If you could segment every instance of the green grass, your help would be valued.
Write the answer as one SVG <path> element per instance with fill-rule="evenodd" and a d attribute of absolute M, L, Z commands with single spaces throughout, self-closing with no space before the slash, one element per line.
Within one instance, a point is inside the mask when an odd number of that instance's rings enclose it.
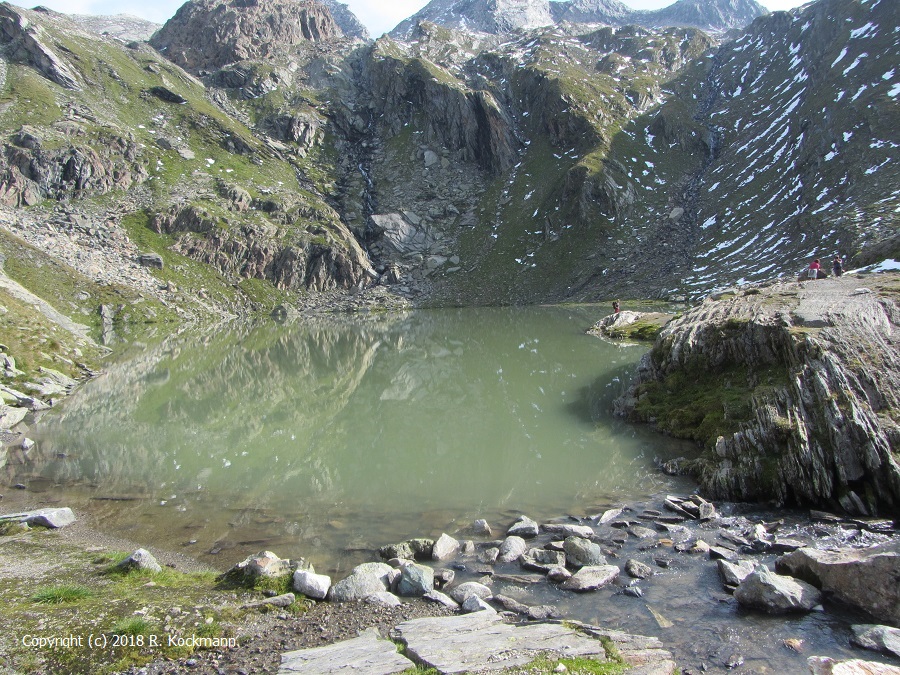
<path fill-rule="evenodd" d="M 561 664 L 567 668 L 565 672 L 571 675 L 619 675 L 630 668 L 626 664 L 615 661 L 600 661 L 585 657 L 561 658 L 546 656 L 541 656 L 524 666 L 511 668 L 500 672 L 528 673 L 530 675 L 551 675 L 557 672 L 557 668 Z"/>
<path fill-rule="evenodd" d="M 74 603 L 88 598 L 92 595 L 92 591 L 84 585 L 72 584 L 61 584 L 37 590 L 30 598 L 32 602 L 40 604 L 63 604 Z"/>
<path fill-rule="evenodd" d="M 113 634 L 120 635 L 127 635 L 131 636 L 144 635 L 151 633 L 155 626 L 143 617 L 129 617 L 120 620 L 115 623 L 110 630 Z"/>

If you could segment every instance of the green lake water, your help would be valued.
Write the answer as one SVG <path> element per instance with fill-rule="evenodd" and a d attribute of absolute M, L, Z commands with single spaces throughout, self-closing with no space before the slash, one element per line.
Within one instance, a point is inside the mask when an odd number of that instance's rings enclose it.
<path fill-rule="evenodd" d="M 362 318 L 332 318 L 176 335 L 113 365 L 41 422 L 36 457 L 14 477 L 67 503 L 89 509 L 101 527 L 139 542 L 181 550 L 220 566 L 266 547 L 283 556 L 306 556 L 323 572 L 339 573 L 372 556 L 373 548 L 403 539 L 457 531 L 481 516 L 501 531 L 521 512 L 535 518 L 593 514 L 616 502 L 675 488 L 676 481 L 656 470 L 654 460 L 683 452 L 683 444 L 612 417 L 610 404 L 622 392 L 647 346 L 617 345 L 583 333 L 606 309 L 595 307 L 449 309 Z"/>

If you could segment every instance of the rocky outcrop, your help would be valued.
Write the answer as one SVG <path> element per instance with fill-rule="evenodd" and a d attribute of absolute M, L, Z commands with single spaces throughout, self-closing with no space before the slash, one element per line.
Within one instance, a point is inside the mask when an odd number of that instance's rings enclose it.
<path fill-rule="evenodd" d="M 150 223 L 151 229 L 169 234 L 180 234 L 174 249 L 185 255 L 213 266 L 225 275 L 249 279 L 263 279 L 284 290 L 324 290 L 357 288 L 369 284 L 376 275 L 366 255 L 350 232 L 339 223 L 330 225 L 330 236 L 299 233 L 294 237 L 284 237 L 274 223 L 254 220 L 232 221 L 207 209 L 194 205 L 173 207 L 154 216 Z M 235 191 L 231 204 L 244 204 L 244 196 Z"/>
<path fill-rule="evenodd" d="M 627 396 L 617 402 L 617 411 L 632 420 L 654 423 L 661 431 L 696 439 L 706 447 L 702 457 L 689 463 L 707 493 L 737 501 L 772 499 L 779 503 L 822 504 L 856 513 L 897 512 L 900 507 L 900 466 L 895 453 L 900 436 L 896 418 L 900 388 L 900 354 L 897 337 L 900 314 L 894 296 L 878 291 L 890 287 L 891 277 L 858 279 L 842 278 L 801 283 L 781 283 L 711 296 L 699 306 L 667 325 L 638 369 L 637 380 Z"/>
<path fill-rule="evenodd" d="M 330 12 L 325 6 L 313 0 L 300 0 L 293 2 L 282 0 L 191 0 L 180 7 L 174 16 L 151 38 L 150 43 L 170 60 L 191 72 L 214 70 L 239 61 L 264 58 L 276 51 L 306 42 L 318 42 L 341 36 L 341 32 Z"/>
<path fill-rule="evenodd" d="M 115 189 L 126 189 L 148 178 L 147 170 L 141 165 L 139 145 L 132 139 L 110 134 L 101 134 L 94 144 L 68 145 L 62 148 L 44 149 L 44 142 L 38 130 L 23 127 L 0 147 L 0 204 L 16 207 L 34 205 L 47 198 L 57 199 L 105 194 Z"/>
<path fill-rule="evenodd" d="M 866 611 L 878 619 L 893 625 L 900 625 L 900 584 L 896 583 L 900 575 L 900 541 L 894 541 L 864 549 L 847 549 L 836 551 L 822 551 L 812 548 L 801 548 L 782 557 L 776 563 L 779 572 L 801 578 L 829 593 L 841 601 Z"/>
<path fill-rule="evenodd" d="M 14 61 L 31 65 L 45 77 L 66 89 L 78 90 L 82 87 L 81 80 L 76 71 L 47 44 L 48 40 L 42 28 L 30 18 L 32 12 L 4 3 L 0 8 L 0 43 L 6 46 L 7 57 Z"/>
<path fill-rule="evenodd" d="M 397 38 L 408 38 L 420 21 L 427 21 L 448 27 L 497 34 L 550 25 L 554 22 L 551 10 L 552 3 L 547 0 L 475 0 L 475 2 L 462 2 L 458 0 L 432 0 L 423 9 L 401 23 L 389 33 Z"/>

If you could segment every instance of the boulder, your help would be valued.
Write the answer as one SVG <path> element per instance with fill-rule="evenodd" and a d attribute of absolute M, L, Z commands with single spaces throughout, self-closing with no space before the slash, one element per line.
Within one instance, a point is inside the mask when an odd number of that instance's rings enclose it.
<path fill-rule="evenodd" d="M 589 538 L 593 536 L 594 532 L 592 528 L 588 526 L 569 524 L 547 524 L 543 526 L 544 531 L 558 535 L 562 537 L 576 537 Z"/>
<path fill-rule="evenodd" d="M 649 566 L 641 562 L 634 559 L 629 559 L 625 565 L 625 570 L 628 575 L 634 578 L 641 579 L 645 579 L 653 575 L 654 573 L 653 569 Z"/>
<path fill-rule="evenodd" d="M 561 584 L 559 588 L 580 592 L 584 592 L 596 590 L 603 587 L 614 581 L 617 577 L 619 573 L 619 568 L 612 565 L 600 565 L 583 567 L 579 570 L 570 578 Z"/>
<path fill-rule="evenodd" d="M 309 570 L 296 570 L 293 576 L 293 587 L 295 591 L 309 598 L 316 599 L 325 599 L 331 586 L 331 577 L 326 575 L 317 574 Z"/>
<path fill-rule="evenodd" d="M 806 580 L 844 602 L 867 612 L 873 616 L 892 625 L 900 625 L 900 565 L 900 539 L 864 549 L 847 549 L 836 551 L 821 551 L 810 548 L 801 548 L 782 557 L 775 562 L 777 571 Z"/>
<path fill-rule="evenodd" d="M 881 663 L 864 661 L 859 659 L 855 659 L 843 661 L 836 661 L 829 657 L 814 656 L 809 658 L 807 662 L 811 675 L 897 675 L 898 671 L 897 667 Z"/>
<path fill-rule="evenodd" d="M 133 570 L 146 570 L 152 572 L 161 572 L 162 568 L 157 561 L 154 556 L 144 549 L 140 548 L 135 551 L 130 555 L 115 566 L 115 569 L 126 572 Z"/>
<path fill-rule="evenodd" d="M 387 591 L 380 591 L 364 597 L 364 601 L 370 604 L 374 604 L 389 607 L 394 607 L 402 604 L 399 598 L 395 595 Z"/>
<path fill-rule="evenodd" d="M 224 576 L 241 577 L 246 580 L 251 580 L 262 577 L 273 578 L 291 574 L 296 570 L 304 570 L 315 571 L 306 560 L 302 559 L 295 561 L 288 559 L 282 559 L 270 551 L 263 551 L 253 555 L 249 556 L 229 569 Z"/>
<path fill-rule="evenodd" d="M 432 550 L 432 559 L 436 561 L 441 561 L 449 559 L 455 556 L 458 552 L 460 548 L 460 542 L 443 532 L 437 541 L 435 541 Z"/>
<path fill-rule="evenodd" d="M 507 535 L 524 538 L 533 538 L 537 536 L 539 532 L 539 527 L 537 523 L 528 517 L 523 515 L 507 530 Z"/>
<path fill-rule="evenodd" d="M 70 508 L 66 507 L 59 508 L 47 508 L 31 511 L 18 513 L 8 514 L 0 516 L 0 522 L 12 521 L 24 523 L 31 526 L 45 527 L 53 529 L 57 529 L 68 526 L 76 521 L 74 514 Z"/>
<path fill-rule="evenodd" d="M 517 559 L 528 550 L 526 542 L 520 536 L 508 536 L 503 542 L 500 547 L 497 562 L 510 562 Z"/>
<path fill-rule="evenodd" d="M 397 586 L 397 593 L 402 596 L 407 596 L 411 597 L 424 595 L 434 589 L 434 570 L 427 566 L 411 563 L 400 568 L 400 574 Z"/>
<path fill-rule="evenodd" d="M 809 611 L 821 603 L 822 595 L 819 590 L 807 583 L 790 577 L 775 574 L 766 568 L 760 568 L 746 577 L 734 592 L 735 599 L 743 606 L 760 609 L 774 614 Z"/>
<path fill-rule="evenodd" d="M 520 563 L 523 568 L 530 570 L 546 573 L 554 568 L 564 566 L 566 559 L 565 554 L 561 552 L 536 548 L 532 548 L 520 556 Z"/>
<path fill-rule="evenodd" d="M 459 604 L 449 596 L 439 591 L 430 591 L 422 596 L 424 600 L 428 600 L 452 609 L 459 609 Z"/>
<path fill-rule="evenodd" d="M 331 587 L 328 593 L 328 599 L 337 602 L 345 602 L 365 599 L 367 596 L 389 590 L 394 579 L 400 572 L 383 563 L 366 563 L 356 567 L 349 576 Z"/>
<path fill-rule="evenodd" d="M 164 265 L 163 257 L 156 253 L 143 253 L 138 256 L 138 261 L 141 266 L 156 269 L 163 269 Z"/>
<path fill-rule="evenodd" d="M 604 565 L 608 563 L 602 549 L 599 545 L 581 537 L 569 536 L 564 543 L 565 559 L 568 564 L 573 567 L 593 566 Z"/>
<path fill-rule="evenodd" d="M 487 611 L 492 613 L 496 613 L 496 610 L 492 607 L 484 600 L 476 595 L 469 595 L 461 605 L 462 612 L 469 613 Z"/>
<path fill-rule="evenodd" d="M 717 560 L 719 573 L 725 586 L 737 586 L 748 576 L 752 573 L 759 567 L 758 563 L 742 560 L 732 562 L 722 559 Z"/>
<path fill-rule="evenodd" d="M 850 639 L 851 644 L 867 649 L 893 655 L 900 659 L 900 629 L 887 626 L 867 624 L 852 625 L 853 635 Z"/>
<path fill-rule="evenodd" d="M 453 588 L 450 592 L 452 599 L 461 604 L 472 595 L 476 595 L 483 599 L 490 599 L 493 594 L 490 588 L 478 582 L 465 582 Z"/>
<path fill-rule="evenodd" d="M 0 430 L 8 430 L 19 424 L 28 414 L 28 409 L 23 407 L 13 407 L 5 405 L 0 405 Z"/>

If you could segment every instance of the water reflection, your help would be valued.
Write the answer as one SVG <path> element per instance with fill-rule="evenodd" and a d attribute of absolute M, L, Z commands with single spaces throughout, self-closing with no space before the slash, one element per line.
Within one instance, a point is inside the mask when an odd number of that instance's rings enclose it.
<path fill-rule="evenodd" d="M 505 518 L 521 510 L 536 516 L 590 511 L 610 501 L 664 490 L 669 482 L 652 468 L 651 457 L 665 453 L 667 441 L 625 425 L 609 415 L 610 402 L 621 392 L 643 348 L 614 346 L 582 333 L 597 315 L 588 308 L 443 310 L 345 320 L 307 321 L 285 326 L 270 324 L 172 338 L 134 358 L 111 367 L 41 425 L 37 462 L 12 469 L 11 482 L 41 479 L 58 486 L 67 500 L 85 500 L 110 528 L 161 546 L 191 541 L 194 555 L 237 549 L 232 556 L 266 545 L 284 555 L 306 555 L 327 570 L 337 571 L 368 555 L 373 547 L 413 535 L 433 535 L 479 516 Z"/>

